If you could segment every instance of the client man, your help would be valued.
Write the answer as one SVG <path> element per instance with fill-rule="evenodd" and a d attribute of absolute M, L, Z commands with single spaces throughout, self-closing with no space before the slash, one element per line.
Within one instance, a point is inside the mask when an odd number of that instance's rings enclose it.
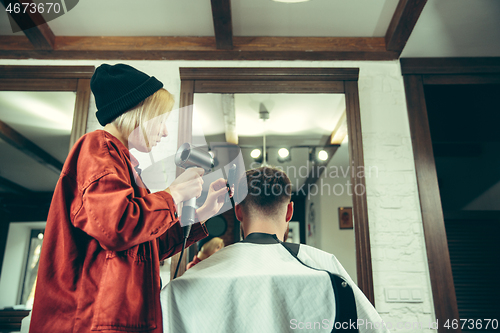
<path fill-rule="evenodd" d="M 186 269 L 186 270 L 191 268 L 195 266 L 197 264 L 206 259 L 224 247 L 224 240 L 218 237 L 214 237 L 208 241 L 202 246 L 200 251 L 194 256 L 193 260 L 189 263 L 187 264 Z"/>
<path fill-rule="evenodd" d="M 293 214 L 293 205 L 291 201 L 291 183 L 286 174 L 278 169 L 267 167 L 247 171 L 236 190 L 235 196 L 238 203 L 235 208 L 236 216 L 241 223 L 244 240 L 224 248 L 189 270 L 181 277 L 170 282 L 161 293 L 164 331 L 173 333 L 188 332 L 274 332 L 331 332 L 335 331 L 360 332 L 388 332 L 377 312 L 333 255 L 305 245 L 283 243 L 288 233 L 288 224 Z M 240 201 L 240 188 L 248 187 L 248 194 Z"/>

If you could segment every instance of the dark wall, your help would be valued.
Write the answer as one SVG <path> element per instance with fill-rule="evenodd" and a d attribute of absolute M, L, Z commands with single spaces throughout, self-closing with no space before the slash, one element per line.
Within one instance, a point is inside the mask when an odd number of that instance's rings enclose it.
<path fill-rule="evenodd" d="M 487 190 L 500 181 L 500 106 L 498 98 L 500 94 L 500 85 L 426 85 L 425 94 L 432 140 L 443 210 L 448 211 L 460 210 Z M 500 209 L 500 201 L 497 209 Z"/>
<path fill-rule="evenodd" d="M 35 193 L 28 195 L 23 195 L 8 193 L 0 194 L 0 277 L 4 258 L 10 222 L 21 222 L 42 221 L 46 221 L 52 196 L 52 193 Z"/>
<path fill-rule="evenodd" d="M 498 274 L 494 263 L 498 261 L 499 243 L 497 239 L 500 228 L 500 197 L 490 205 L 490 211 L 465 211 L 464 207 L 500 181 L 500 110 L 498 99 L 500 92 L 500 85 L 453 85 L 441 86 L 425 86 L 426 102 L 441 199 L 445 220 L 445 226 L 458 308 L 461 319 L 482 320 L 486 318 L 496 318 L 499 312 L 498 299 L 500 295 L 498 284 Z M 466 326 L 462 332 L 469 332 Z"/>
<path fill-rule="evenodd" d="M 9 227 L 9 222 L 0 216 L 0 275 L 1 277 L 3 262 L 5 252 L 8 233 Z"/>

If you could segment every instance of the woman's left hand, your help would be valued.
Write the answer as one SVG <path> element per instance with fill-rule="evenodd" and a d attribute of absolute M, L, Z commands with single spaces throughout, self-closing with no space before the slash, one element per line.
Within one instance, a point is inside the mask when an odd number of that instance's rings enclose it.
<path fill-rule="evenodd" d="M 221 178 L 211 183 L 205 202 L 201 207 L 196 210 L 196 213 L 200 222 L 204 223 L 207 220 L 217 214 L 224 204 L 226 195 L 228 191 L 226 184 L 226 179 Z"/>

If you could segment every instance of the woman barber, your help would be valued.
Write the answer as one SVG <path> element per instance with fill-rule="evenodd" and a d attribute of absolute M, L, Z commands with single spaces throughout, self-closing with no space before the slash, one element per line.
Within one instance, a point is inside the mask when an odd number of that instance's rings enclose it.
<path fill-rule="evenodd" d="M 171 256 L 181 250 L 184 236 L 176 208 L 176 204 L 201 194 L 203 169 L 193 168 L 186 170 L 166 190 L 151 193 L 144 187 L 136 170 L 137 161 L 128 151 L 133 147 L 146 153 L 168 133 L 164 122 L 173 107 L 173 98 L 160 81 L 128 65 L 120 64 L 112 66 L 104 64 L 97 68 L 91 80 L 91 86 L 98 110 L 96 115 L 104 130 L 97 130 L 83 136 L 70 151 L 55 189 L 46 225 L 31 321 L 30 332 L 86 332 L 95 331 L 118 332 L 163 332 L 159 294 L 160 288 L 159 261 Z M 219 212 L 227 190 L 223 178 L 211 184 L 206 203 L 196 211 L 200 220 Z M 207 236 L 207 231 L 202 223 L 196 223 L 192 228 L 187 246 Z M 135 135 L 148 132 L 147 136 Z"/>

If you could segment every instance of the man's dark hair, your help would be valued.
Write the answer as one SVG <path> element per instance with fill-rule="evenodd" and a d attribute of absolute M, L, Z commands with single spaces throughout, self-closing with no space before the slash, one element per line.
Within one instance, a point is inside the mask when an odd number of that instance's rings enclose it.
<path fill-rule="evenodd" d="M 279 205 L 290 202 L 291 196 L 291 182 L 285 172 L 276 168 L 267 166 L 246 171 L 246 177 L 241 178 L 237 191 L 244 192 L 245 186 L 249 189 L 245 198 L 239 203 L 246 212 L 253 210 L 257 210 L 263 213 L 272 215 L 276 213 Z"/>

